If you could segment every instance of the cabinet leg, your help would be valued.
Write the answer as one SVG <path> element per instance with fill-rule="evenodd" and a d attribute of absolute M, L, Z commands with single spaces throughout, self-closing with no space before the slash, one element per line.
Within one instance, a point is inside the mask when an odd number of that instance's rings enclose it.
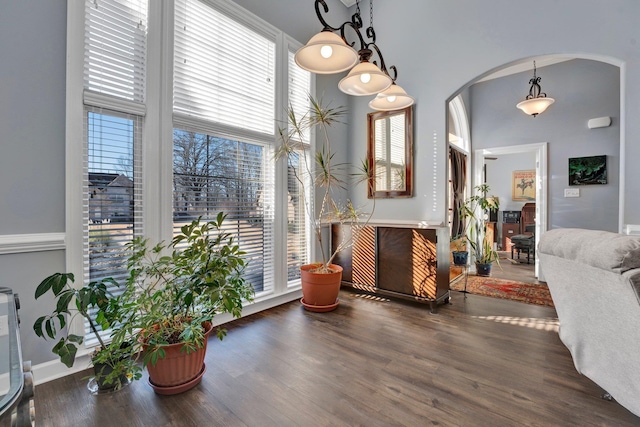
<path fill-rule="evenodd" d="M 430 301 L 430 313 L 432 314 L 436 314 L 437 312 L 437 302 L 435 301 Z"/>

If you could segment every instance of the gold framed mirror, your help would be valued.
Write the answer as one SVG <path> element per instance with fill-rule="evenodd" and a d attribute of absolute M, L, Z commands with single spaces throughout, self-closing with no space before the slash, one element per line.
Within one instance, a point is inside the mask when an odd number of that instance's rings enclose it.
<path fill-rule="evenodd" d="M 402 109 L 391 111 L 379 111 L 368 114 L 368 144 L 367 159 L 370 171 L 371 181 L 368 191 L 368 198 L 401 198 L 412 197 L 413 136 L 413 106 Z"/>

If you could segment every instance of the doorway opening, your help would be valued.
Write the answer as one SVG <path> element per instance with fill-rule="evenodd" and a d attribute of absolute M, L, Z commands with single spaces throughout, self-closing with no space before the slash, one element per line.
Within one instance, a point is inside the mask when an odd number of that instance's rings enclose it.
<path fill-rule="evenodd" d="M 548 229 L 547 221 L 548 221 L 547 215 L 548 203 L 547 169 L 548 159 L 547 157 L 548 145 L 545 141 L 540 143 L 529 144 L 492 148 L 486 148 L 475 150 L 474 155 L 474 185 L 485 184 L 485 168 L 488 160 L 502 156 L 514 154 L 529 153 L 535 156 L 535 229 L 534 233 L 535 239 L 535 247 L 537 247 L 541 234 Z M 540 281 L 544 281 L 540 271 L 538 257 L 533 256 L 535 278 Z M 501 248 L 504 250 L 508 248 Z"/>

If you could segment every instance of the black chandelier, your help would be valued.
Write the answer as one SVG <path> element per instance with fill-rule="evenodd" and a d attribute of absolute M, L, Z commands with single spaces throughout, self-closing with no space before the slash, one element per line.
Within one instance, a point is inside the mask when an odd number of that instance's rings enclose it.
<path fill-rule="evenodd" d="M 366 41 L 362 34 L 363 23 L 360 13 L 359 0 L 356 4 L 356 12 L 350 20 L 337 27 L 330 26 L 322 15 L 320 5 L 327 14 L 329 10 L 325 0 L 315 0 L 315 8 L 318 19 L 323 26 L 323 30 L 310 39 L 306 45 L 297 51 L 295 58 L 297 64 L 302 68 L 318 74 L 333 74 L 352 69 L 339 83 L 339 89 L 348 94 L 358 96 L 379 95 L 368 104 L 376 110 L 392 110 L 406 107 L 413 104 L 414 100 L 399 86 L 395 82 L 397 75 L 397 67 L 391 66 L 388 70 L 382 54 L 376 43 L 376 35 L 373 26 L 373 4 L 370 0 L 370 25 L 365 31 L 366 37 L 371 41 Z M 348 43 L 345 32 L 348 28 L 352 29 L 358 40 Z M 380 65 L 375 61 L 370 61 L 374 51 L 379 59 Z M 353 47 L 359 39 L 360 48 L 357 52 Z"/>
<path fill-rule="evenodd" d="M 533 60 L 533 77 L 529 81 L 530 85 L 529 93 L 525 98 L 525 100 L 517 104 L 517 107 L 527 114 L 531 115 L 534 117 L 543 112 L 555 101 L 553 98 L 547 97 L 546 93 L 542 92 L 540 84 L 541 78 L 536 76 L 536 64 Z"/>

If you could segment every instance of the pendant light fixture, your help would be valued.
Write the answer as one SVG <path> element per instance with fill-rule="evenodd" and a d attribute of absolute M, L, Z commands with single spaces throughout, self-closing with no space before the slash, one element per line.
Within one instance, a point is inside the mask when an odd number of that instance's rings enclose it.
<path fill-rule="evenodd" d="M 358 53 L 350 46 L 345 43 L 341 37 L 336 34 L 329 28 L 325 28 L 321 32 L 312 37 L 306 45 L 297 51 L 295 55 L 295 62 L 303 69 L 319 74 L 332 74 L 348 70 L 354 66 L 358 61 Z"/>
<path fill-rule="evenodd" d="M 359 96 L 366 96 L 379 94 L 391 89 L 397 77 L 397 70 L 395 66 L 391 66 L 388 70 L 381 52 L 376 43 L 376 36 L 373 27 L 373 4 L 370 0 L 370 25 L 365 32 L 366 36 L 370 41 L 365 41 L 361 31 L 363 25 L 360 13 L 359 1 L 356 2 L 356 12 L 350 21 L 345 22 L 337 28 L 328 24 L 323 17 L 320 9 L 321 5 L 325 14 L 329 10 L 325 0 L 315 0 L 316 14 L 324 29 L 318 34 L 311 38 L 307 44 L 296 52 L 295 61 L 302 68 L 318 74 L 332 74 L 351 69 L 347 76 L 342 79 L 338 85 L 340 90 L 350 95 Z M 345 30 L 349 28 L 354 31 L 360 43 L 360 48 L 357 52 L 352 46 L 357 42 L 349 43 L 345 37 Z M 411 102 L 405 106 L 411 105 L 414 101 L 399 86 L 401 93 L 396 90 L 390 97 L 404 97 L 406 103 L 407 99 Z M 379 59 L 380 66 L 377 61 L 370 61 L 374 51 Z M 386 109 L 390 105 L 383 105 Z"/>
<path fill-rule="evenodd" d="M 540 84 L 541 78 L 536 76 L 536 64 L 534 60 L 533 64 L 534 66 L 534 72 L 533 77 L 529 82 L 531 85 L 529 92 L 524 101 L 517 104 L 517 108 L 521 109 L 525 113 L 534 117 L 543 112 L 552 104 L 555 102 L 555 99 L 547 97 L 546 93 L 542 93 Z"/>
<path fill-rule="evenodd" d="M 415 102 L 414 98 L 408 95 L 405 90 L 394 82 L 388 89 L 383 92 L 378 94 L 373 100 L 369 102 L 369 107 L 375 110 L 382 111 L 391 111 L 405 108 L 411 105 Z"/>
<path fill-rule="evenodd" d="M 340 81 L 338 86 L 341 91 L 350 95 L 361 96 L 373 95 L 378 93 L 387 89 L 392 85 L 393 81 L 389 75 L 385 73 L 373 63 L 369 62 L 372 51 L 360 52 L 360 63 L 350 70 L 347 76 Z"/>

